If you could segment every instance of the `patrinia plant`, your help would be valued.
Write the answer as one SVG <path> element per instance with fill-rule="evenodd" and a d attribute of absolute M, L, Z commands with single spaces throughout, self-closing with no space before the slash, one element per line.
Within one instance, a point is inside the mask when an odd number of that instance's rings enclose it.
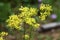
<path fill-rule="evenodd" d="M 10 16 L 9 15 L 9 19 L 7 19 L 6 23 L 7 21 L 7 27 L 11 28 L 12 29 L 21 30 L 25 28 L 23 27 L 27 27 L 23 25 L 26 24 L 30 26 L 27 26 L 31 29 L 31 28 L 36 30 L 37 29 L 41 26 L 40 25 L 36 20 L 35 17 L 36 17 L 38 13 L 38 9 L 37 8 L 29 7 L 25 7 L 21 6 L 21 8 L 19 8 L 20 13 L 18 15 L 14 14 Z M 41 21 L 47 20 L 46 19 L 46 17 L 49 16 L 51 11 L 52 11 L 52 7 L 48 4 L 43 4 L 43 2 L 40 6 L 40 14 L 42 15 L 38 16 Z M 25 39 L 29 38 L 28 32 L 26 35 L 25 33 Z M 28 29 L 24 30 L 27 31 L 27 30 Z M 31 32 L 31 30 L 29 31 Z M 34 34 L 34 33 L 33 32 L 33 34 Z"/>

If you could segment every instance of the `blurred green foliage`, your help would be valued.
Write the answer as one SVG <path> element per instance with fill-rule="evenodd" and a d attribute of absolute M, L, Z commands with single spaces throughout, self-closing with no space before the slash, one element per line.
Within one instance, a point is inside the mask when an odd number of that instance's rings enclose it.
<path fill-rule="evenodd" d="M 8 3 L 0 3 L 0 22 L 2 22 L 6 20 L 10 14 L 11 12 L 10 4 Z"/>
<path fill-rule="evenodd" d="M 42 0 L 43 3 L 52 4 L 54 3 L 54 0 Z"/>

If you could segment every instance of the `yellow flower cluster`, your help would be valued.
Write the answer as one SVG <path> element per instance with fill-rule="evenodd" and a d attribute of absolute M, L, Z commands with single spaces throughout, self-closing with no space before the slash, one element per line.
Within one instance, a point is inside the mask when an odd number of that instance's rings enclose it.
<path fill-rule="evenodd" d="M 26 7 L 22 7 L 18 9 L 22 12 L 18 15 L 20 15 L 20 17 L 30 17 L 36 15 L 37 15 L 37 9 L 35 8 L 30 7 L 32 8 L 30 8 Z"/>
<path fill-rule="evenodd" d="M 13 15 L 9 16 L 9 18 L 6 22 L 9 24 L 7 26 L 11 28 L 14 28 L 20 30 L 21 28 L 20 24 L 22 23 L 22 19 L 19 19 L 17 15 Z"/>
<path fill-rule="evenodd" d="M 31 28 L 36 29 L 38 29 L 40 26 L 39 22 L 38 24 L 35 18 L 37 16 L 37 12 L 38 12 L 37 8 L 27 7 L 21 7 L 20 9 L 19 7 L 20 13 L 18 15 L 14 15 L 16 14 L 9 16 L 9 19 L 5 22 L 7 22 L 7 26 L 12 29 L 14 29 L 14 28 L 18 30 L 20 30 L 24 27 L 23 26 L 25 27 L 25 25 L 22 25 L 25 23 L 31 26 L 29 27 L 29 29 L 30 27 L 29 32 Z M 52 7 L 48 4 L 44 5 L 46 4 L 41 4 L 40 8 L 41 12 L 40 13 L 41 15 L 37 17 L 41 19 L 39 20 L 46 20 L 46 18 L 49 14 L 50 16 L 50 11 L 52 11 Z M 28 34 L 25 34 L 24 37 L 26 40 L 30 40 L 28 39 L 30 38 Z M 1 36 L 8 35 L 8 33 L 5 34 L 5 32 L 3 32 L 0 34 Z M 0 38 L 0 40 L 3 40 L 3 38 Z M 25 29 L 25 31 L 26 31 L 26 30 Z M 28 32 L 27 31 L 27 33 L 28 33 Z"/>
<path fill-rule="evenodd" d="M 48 4 L 43 4 L 43 2 L 40 6 L 41 13 L 40 11 L 40 14 L 42 15 L 39 16 L 40 20 L 44 21 L 45 20 L 47 19 L 45 18 L 51 14 L 50 12 L 52 11 L 52 7 Z"/>
<path fill-rule="evenodd" d="M 46 12 L 46 10 L 43 14 L 42 12 L 40 16 L 39 15 L 40 19 L 41 20 L 46 20 L 46 18 L 49 14 L 50 16 L 50 12 Z"/>
<path fill-rule="evenodd" d="M 32 23 L 36 23 L 35 19 L 33 18 L 26 18 L 25 21 L 26 23 L 32 25 Z"/>
<path fill-rule="evenodd" d="M 40 10 L 52 11 L 52 6 L 51 6 L 48 4 L 43 4 L 43 2 L 40 6 Z"/>
<path fill-rule="evenodd" d="M 8 27 L 12 28 L 15 29 L 13 28 L 20 30 L 22 27 L 21 26 L 23 22 L 24 22 L 36 28 L 39 28 L 40 25 L 37 23 L 35 18 L 33 17 L 36 16 L 38 11 L 37 8 L 27 7 L 22 7 L 20 8 L 19 9 L 21 13 L 20 13 L 17 15 L 11 15 L 7 21 L 8 25 Z M 40 20 L 46 20 L 46 18 L 49 14 L 50 16 L 50 11 L 52 11 L 52 7 L 48 4 L 43 4 L 43 2 L 40 6 L 41 13 L 40 11 L 40 14 L 42 15 L 39 16 Z"/>
<path fill-rule="evenodd" d="M 4 40 L 4 38 L 3 37 L 8 35 L 8 33 L 6 32 L 1 32 L 0 35 L 0 40 Z"/>
<path fill-rule="evenodd" d="M 25 12 L 29 10 L 29 8 L 28 7 L 24 7 L 22 5 L 20 9 L 19 7 L 19 10 Z"/>
<path fill-rule="evenodd" d="M 25 21 L 26 23 L 32 26 L 33 26 L 34 30 L 35 29 L 39 28 L 40 24 L 38 24 L 34 18 L 26 18 Z"/>
<path fill-rule="evenodd" d="M 0 35 L 0 36 L 4 37 L 2 36 L 5 36 L 9 34 L 6 32 L 1 32 Z"/>
<path fill-rule="evenodd" d="M 3 37 L 0 37 L 0 40 L 4 40 Z"/>
<path fill-rule="evenodd" d="M 36 15 L 37 15 L 37 11 L 39 11 L 35 8 L 29 7 L 31 8 L 26 7 L 22 7 L 18 9 L 21 11 L 23 11 L 18 15 L 21 19 L 22 17 L 24 21 L 28 24 L 32 26 L 36 28 L 40 26 L 36 24 L 38 24 L 35 19 L 36 18 L 31 18 Z M 32 25 L 37 25 L 35 26 Z"/>
<path fill-rule="evenodd" d="M 29 39 L 30 38 L 29 35 L 25 34 L 24 36 L 25 40 Z"/>
<path fill-rule="evenodd" d="M 40 27 L 40 26 L 41 25 L 37 23 L 33 25 L 34 27 L 32 28 L 37 29 Z"/>
<path fill-rule="evenodd" d="M 20 31 L 21 27 L 21 26 L 23 22 L 27 23 L 27 24 L 32 26 L 35 25 L 37 25 L 37 26 L 33 26 L 36 27 L 37 27 L 39 26 L 36 24 L 38 24 L 35 19 L 34 16 L 36 16 L 38 11 L 37 8 L 35 8 L 29 7 L 31 8 L 27 7 L 22 7 L 18 9 L 22 12 L 17 15 L 11 15 L 7 21 L 6 21 L 8 25 L 8 27 L 17 29 L 18 30 L 19 29 Z"/>

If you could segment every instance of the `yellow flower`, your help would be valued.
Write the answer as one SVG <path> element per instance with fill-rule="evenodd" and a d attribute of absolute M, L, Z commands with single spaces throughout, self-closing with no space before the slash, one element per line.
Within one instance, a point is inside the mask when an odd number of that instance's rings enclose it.
<path fill-rule="evenodd" d="M 34 28 L 36 29 L 40 27 L 40 24 L 36 24 L 38 23 L 34 24 Z"/>
<path fill-rule="evenodd" d="M 6 32 L 1 32 L 0 35 L 0 40 L 4 40 L 4 38 L 3 37 L 8 35 L 8 33 Z"/>
<path fill-rule="evenodd" d="M 4 40 L 3 37 L 0 37 L 0 40 Z"/>
<path fill-rule="evenodd" d="M 40 17 L 43 22 L 45 20 L 45 16 L 41 16 L 43 17 Z"/>
<path fill-rule="evenodd" d="M 44 10 L 46 7 L 44 6 L 46 5 L 42 3 L 40 6 L 40 10 Z"/>
<path fill-rule="evenodd" d="M 46 8 L 44 8 L 48 11 L 52 11 L 52 6 L 51 6 L 48 4 L 46 4 Z"/>
<path fill-rule="evenodd" d="M 52 6 L 51 6 L 48 4 L 43 4 L 43 2 L 40 6 L 40 10 L 44 11 L 42 10 L 51 11 L 52 11 Z"/>
<path fill-rule="evenodd" d="M 25 12 L 29 10 L 29 8 L 27 7 L 22 7 L 18 9 L 21 11 L 25 11 Z"/>
<path fill-rule="evenodd" d="M 0 34 L 2 37 L 8 35 L 8 33 L 6 32 L 1 32 Z"/>
<path fill-rule="evenodd" d="M 30 17 L 38 14 L 37 13 L 38 10 L 35 8 L 29 7 L 31 8 L 25 7 L 21 7 L 23 8 L 18 9 L 23 11 L 18 15 L 21 17 Z"/>
<path fill-rule="evenodd" d="M 25 21 L 27 24 L 31 25 L 37 22 L 35 20 L 34 18 L 26 18 Z"/>
<path fill-rule="evenodd" d="M 30 8 L 30 14 L 32 15 L 36 15 L 37 13 L 37 9 L 35 8 Z"/>
<path fill-rule="evenodd" d="M 22 27 L 19 27 L 22 22 L 22 19 L 19 19 L 17 15 L 13 15 L 9 16 L 9 19 L 7 21 L 8 25 L 7 26 L 13 29 L 15 28 L 16 29 L 20 29 Z"/>
<path fill-rule="evenodd" d="M 11 15 L 7 21 L 8 27 L 9 27 L 13 29 L 14 29 L 14 28 L 18 30 L 19 29 L 21 29 L 21 26 L 23 22 L 27 23 L 27 24 L 32 26 L 33 25 L 37 23 L 35 19 L 35 18 L 32 17 L 36 16 L 38 11 L 37 8 L 35 8 L 29 7 L 31 8 L 27 7 L 22 7 L 18 9 L 22 12 L 17 15 Z"/>
<path fill-rule="evenodd" d="M 25 34 L 24 37 L 25 39 L 29 39 L 29 35 Z"/>
<path fill-rule="evenodd" d="M 40 6 L 41 13 L 40 11 L 40 14 L 42 15 L 39 16 L 40 20 L 44 21 L 45 20 L 47 19 L 45 18 L 51 14 L 50 12 L 52 11 L 52 6 L 51 6 L 48 4 L 43 4 L 43 2 Z"/>
<path fill-rule="evenodd" d="M 46 18 L 47 14 L 45 13 L 41 13 L 40 17 L 39 15 L 40 20 L 44 21 Z"/>

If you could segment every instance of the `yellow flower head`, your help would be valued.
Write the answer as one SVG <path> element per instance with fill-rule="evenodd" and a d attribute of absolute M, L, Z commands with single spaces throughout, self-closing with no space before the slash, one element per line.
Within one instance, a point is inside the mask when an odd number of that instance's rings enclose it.
<path fill-rule="evenodd" d="M 22 7 L 20 8 L 19 9 L 19 10 L 24 12 L 29 11 L 29 8 L 27 7 Z"/>
<path fill-rule="evenodd" d="M 50 12 L 52 11 L 52 6 L 51 6 L 48 4 L 43 4 L 43 2 L 40 6 L 40 11 L 41 9 L 40 13 L 41 15 L 39 16 L 40 20 L 42 20 L 43 21 L 47 19 L 45 18 L 51 14 Z"/>
<path fill-rule="evenodd" d="M 40 10 L 44 11 L 42 10 L 51 11 L 52 11 L 52 6 L 51 6 L 48 4 L 43 4 L 43 2 L 40 6 Z"/>
<path fill-rule="evenodd" d="M 48 4 L 46 4 L 46 8 L 44 8 L 48 11 L 52 11 L 52 6 L 51 6 Z"/>
<path fill-rule="evenodd" d="M 40 24 L 36 23 L 36 25 L 35 23 L 33 28 L 37 29 L 38 28 L 40 27 Z"/>
<path fill-rule="evenodd" d="M 3 37 L 0 37 L 0 40 L 4 40 Z"/>
<path fill-rule="evenodd" d="M 37 23 L 34 17 L 36 16 L 38 11 L 37 8 L 29 7 L 22 7 L 18 9 L 22 12 L 17 15 L 11 15 L 7 21 L 8 27 L 12 28 L 12 29 L 16 28 L 14 29 L 18 29 L 16 30 L 23 28 L 21 27 L 22 23 L 25 23 L 23 22 L 27 23 L 27 24 L 32 26 L 33 25 Z M 38 26 L 39 25 L 37 25 L 37 26 Z M 35 26 L 36 26 L 36 25 L 35 25 Z"/>
<path fill-rule="evenodd" d="M 30 24 L 36 23 L 35 19 L 33 18 L 26 18 L 25 21 L 26 23 L 32 25 Z"/>
<path fill-rule="evenodd" d="M 44 10 L 46 7 L 44 6 L 46 5 L 42 3 L 40 6 L 40 10 Z"/>
<path fill-rule="evenodd" d="M 7 26 L 13 29 L 15 28 L 16 29 L 21 29 L 20 24 L 22 23 L 22 19 L 19 19 L 17 15 L 13 15 L 9 16 L 9 19 L 7 21 L 8 25 Z"/>
<path fill-rule="evenodd" d="M 2 36 L 5 36 L 9 34 L 6 32 L 1 32 L 0 35 L 0 36 L 4 37 Z"/>
<path fill-rule="evenodd" d="M 29 35 L 25 34 L 24 37 L 25 39 L 29 39 Z"/>

